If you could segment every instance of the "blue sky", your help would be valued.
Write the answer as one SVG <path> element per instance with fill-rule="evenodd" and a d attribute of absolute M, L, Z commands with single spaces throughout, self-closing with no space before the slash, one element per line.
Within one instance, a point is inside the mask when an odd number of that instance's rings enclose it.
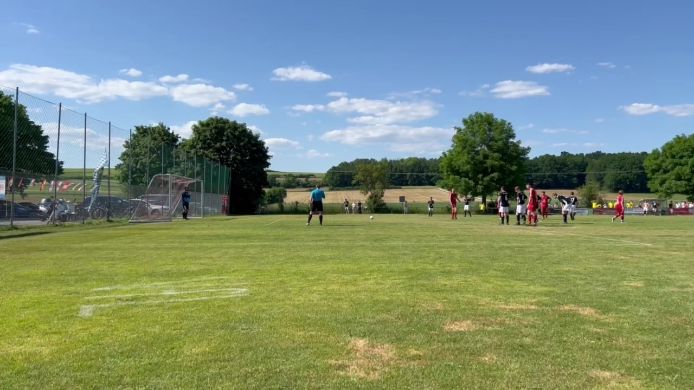
<path fill-rule="evenodd" d="M 520 140 L 532 149 L 531 155 L 601 151 L 649 151 L 681 133 L 690 134 L 694 126 L 694 37 L 691 27 L 694 3 L 683 1 L 594 1 L 572 2 L 544 1 L 302 1 L 121 1 L 117 2 L 8 0 L 3 3 L 0 19 L 0 86 L 14 87 L 126 128 L 162 121 L 186 137 L 192 122 L 217 114 L 244 122 L 260 133 L 273 153 L 271 169 L 295 171 L 324 171 L 340 161 L 364 158 L 435 157 L 450 147 L 453 128 L 472 112 L 487 111 L 512 123 Z"/>

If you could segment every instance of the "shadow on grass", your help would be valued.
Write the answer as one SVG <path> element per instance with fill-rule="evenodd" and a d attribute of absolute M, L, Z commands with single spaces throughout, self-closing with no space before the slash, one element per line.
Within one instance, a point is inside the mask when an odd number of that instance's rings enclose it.
<path fill-rule="evenodd" d="M 39 235 L 50 234 L 55 232 L 43 231 L 29 231 L 27 232 L 23 232 L 14 234 L 6 235 L 0 235 L 0 240 L 25 237 Z"/>

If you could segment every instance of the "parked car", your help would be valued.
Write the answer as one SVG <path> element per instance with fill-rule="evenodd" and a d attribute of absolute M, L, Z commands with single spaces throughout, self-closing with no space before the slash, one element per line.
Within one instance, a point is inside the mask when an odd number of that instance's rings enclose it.
<path fill-rule="evenodd" d="M 119 197 L 111 196 L 97 196 L 91 210 L 89 210 L 87 217 L 94 219 L 104 219 L 108 214 L 108 210 L 110 205 L 110 216 L 114 218 L 121 218 L 129 216 L 131 210 L 130 203 L 126 200 Z M 84 200 L 84 202 L 76 206 L 78 216 L 88 212 L 87 211 L 91 202 L 91 195 Z"/>
<path fill-rule="evenodd" d="M 163 210 L 163 206 L 159 205 L 155 205 L 150 203 L 146 200 L 137 198 L 138 199 L 130 199 L 130 213 L 132 217 L 142 218 L 145 217 L 150 217 L 155 219 L 161 217 Z"/>
<path fill-rule="evenodd" d="M 36 207 L 31 207 L 17 203 L 14 203 L 14 217 L 18 219 L 28 219 L 45 220 L 48 215 L 40 210 Z M 12 202 L 5 200 L 0 200 L 0 219 L 9 219 L 11 212 L 11 206 Z"/>

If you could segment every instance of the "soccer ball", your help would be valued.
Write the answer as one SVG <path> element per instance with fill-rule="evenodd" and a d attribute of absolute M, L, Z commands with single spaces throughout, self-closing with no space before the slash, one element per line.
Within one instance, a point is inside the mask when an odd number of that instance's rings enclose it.
<path fill-rule="evenodd" d="M 369 217 L 372 221 L 374 218 L 374 216 L 372 215 Z"/>

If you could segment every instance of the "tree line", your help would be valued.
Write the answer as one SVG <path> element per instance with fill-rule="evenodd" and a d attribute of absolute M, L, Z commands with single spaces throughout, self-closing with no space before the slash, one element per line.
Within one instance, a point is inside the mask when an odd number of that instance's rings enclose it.
<path fill-rule="evenodd" d="M 574 189 L 582 186 L 589 182 L 594 183 L 603 190 L 613 192 L 621 189 L 627 192 L 648 192 L 649 188 L 644 165 L 648 152 L 636 152 L 607 153 L 599 152 L 574 154 L 563 151 L 560 155 L 544 155 L 525 159 L 523 171 L 525 178 L 532 178 L 538 187 L 556 189 Z M 324 183 L 332 188 L 344 188 L 357 187 L 359 183 L 355 179 L 359 164 L 367 164 L 386 163 L 388 186 L 432 186 L 441 184 L 441 158 L 430 159 L 410 157 L 410 158 L 377 161 L 373 159 L 358 159 L 347 162 L 342 162 L 330 168 L 325 175 Z M 296 187 L 305 186 L 305 181 L 295 183 Z M 488 160 L 484 155 L 479 158 Z M 292 180 L 295 176 L 289 176 Z"/>
<path fill-rule="evenodd" d="M 442 177 L 439 171 L 440 158 L 434 158 L 430 159 L 424 158 L 410 157 L 402 159 L 385 159 L 381 160 L 369 159 L 358 159 L 347 162 L 342 162 L 337 165 L 330 168 L 326 173 L 324 179 L 324 183 L 331 188 L 342 188 L 357 187 L 361 184 L 356 179 L 359 165 L 371 165 L 382 164 L 386 174 L 388 186 L 426 186 L 435 185 Z"/>

